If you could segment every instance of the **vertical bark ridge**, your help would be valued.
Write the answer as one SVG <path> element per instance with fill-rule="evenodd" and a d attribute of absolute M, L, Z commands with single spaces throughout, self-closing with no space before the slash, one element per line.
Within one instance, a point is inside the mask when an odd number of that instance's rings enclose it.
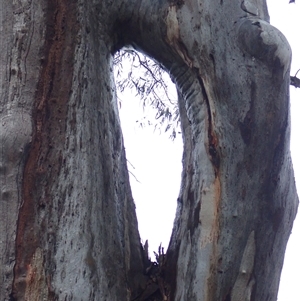
<path fill-rule="evenodd" d="M 49 226 L 46 220 L 52 218 L 44 215 L 46 211 L 48 216 L 55 207 L 51 202 L 50 188 L 47 184 L 57 177 L 61 164 L 61 148 L 65 138 L 65 124 L 68 102 L 72 84 L 73 60 L 77 30 L 76 23 L 76 9 L 73 1 L 47 1 L 47 7 L 46 22 L 47 26 L 45 35 L 44 54 L 41 73 L 35 96 L 35 102 L 33 112 L 33 117 L 35 121 L 33 136 L 29 153 L 23 173 L 22 199 L 17 226 L 16 245 L 16 261 L 14 269 L 14 277 L 12 297 L 15 300 L 38 300 L 42 297 L 52 301 L 54 296 L 51 286 L 51 279 L 49 265 L 53 250 L 45 250 L 45 240 L 49 239 Z"/>
<path fill-rule="evenodd" d="M 0 142 L 1 147 L 0 160 L 1 164 L 0 173 L 0 188 L 1 192 L 0 199 L 0 255 L 0 300 L 8 300 L 12 290 L 13 272 L 16 254 L 16 226 L 19 207 L 22 202 L 22 182 L 24 166 L 31 140 L 32 130 L 32 104 L 39 74 L 40 53 L 44 39 L 42 10 L 44 5 L 43 1 L 1 1 L 0 12 L 0 25 L 1 29 L 0 48 L 1 75 L 0 80 Z"/>

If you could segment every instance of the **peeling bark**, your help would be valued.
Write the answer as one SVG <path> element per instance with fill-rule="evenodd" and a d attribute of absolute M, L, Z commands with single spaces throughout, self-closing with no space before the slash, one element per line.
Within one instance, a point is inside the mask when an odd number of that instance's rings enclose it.
<path fill-rule="evenodd" d="M 289 105 L 289 73 L 291 50 L 283 34 L 269 24 L 265 1 L 253 0 L 237 1 L 133 1 L 35 0 L 13 1 L 3 0 L 0 7 L 1 18 L 0 55 L 1 72 L 0 125 L 1 156 L 0 177 L 1 181 L 0 218 L 0 300 L 150 300 L 154 298 L 164 300 L 232 300 L 276 300 L 285 249 L 298 204 L 289 149 L 290 126 Z M 140 243 L 134 204 L 130 190 L 125 154 L 112 76 L 112 55 L 116 50 L 129 45 L 144 52 L 162 64 L 177 84 L 184 145 L 182 181 L 171 241 L 166 255 L 162 254 L 160 268 L 149 274 L 149 262 Z"/>

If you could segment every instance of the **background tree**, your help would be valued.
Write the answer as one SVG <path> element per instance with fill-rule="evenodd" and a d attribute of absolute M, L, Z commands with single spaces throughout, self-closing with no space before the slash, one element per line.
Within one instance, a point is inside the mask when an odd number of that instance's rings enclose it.
<path fill-rule="evenodd" d="M 288 91 L 289 83 L 290 48 L 284 36 L 269 24 L 265 1 L 226 2 L 222 1 L 133 1 L 36 0 L 13 2 L 6 0 L 1 2 L 0 62 L 1 66 L 1 151 L 0 284 L 0 299 L 11 300 L 275 300 L 285 248 L 298 205 L 289 150 L 289 132 L 290 128 Z M 141 247 L 129 182 L 112 74 L 112 58 L 114 53 L 127 44 L 151 56 L 168 71 L 178 87 L 178 103 L 184 140 L 182 183 L 171 241 L 167 253 L 160 249 L 155 266 L 147 258 L 147 246 Z"/>

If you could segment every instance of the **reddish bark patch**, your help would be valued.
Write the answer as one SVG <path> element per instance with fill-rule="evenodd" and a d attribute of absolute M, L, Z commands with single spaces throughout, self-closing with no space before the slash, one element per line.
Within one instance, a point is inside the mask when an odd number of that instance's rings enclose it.
<path fill-rule="evenodd" d="M 35 252 L 38 247 L 43 250 L 45 240 L 47 236 L 47 223 L 52 210 L 52 200 L 49 183 L 54 183 L 53 179 L 57 179 L 62 162 L 61 154 L 65 141 L 65 136 L 67 108 L 72 85 L 75 43 L 78 30 L 76 14 L 76 2 L 69 0 L 49 0 L 44 22 L 46 29 L 45 40 L 41 57 L 41 71 L 37 88 L 33 113 L 34 126 L 32 142 L 24 170 L 22 188 L 22 202 L 17 223 L 16 244 L 16 263 L 14 269 L 14 275 L 13 290 L 11 296 L 12 300 L 24 299 L 25 294 L 33 297 L 35 287 L 33 283 L 37 277 L 28 277 Z M 45 260 L 51 258 L 51 250 L 44 250 L 44 269 L 46 270 L 48 264 Z M 40 213 L 43 209 L 44 213 L 42 219 Z M 48 301 L 53 295 L 50 291 Z"/>
<path fill-rule="evenodd" d="M 215 172 L 215 176 L 217 177 L 219 173 L 220 163 L 219 144 L 217 135 L 215 131 L 214 132 L 214 127 L 212 118 L 212 114 L 208 97 L 202 78 L 198 75 L 198 80 L 202 89 L 203 98 L 205 101 L 207 106 L 208 126 L 208 152 L 209 156 L 214 168 Z"/>

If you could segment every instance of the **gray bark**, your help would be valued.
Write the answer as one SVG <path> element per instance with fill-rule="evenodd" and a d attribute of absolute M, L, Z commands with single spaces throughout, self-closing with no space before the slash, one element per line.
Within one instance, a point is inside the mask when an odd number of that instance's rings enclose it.
<path fill-rule="evenodd" d="M 3 0 L 0 5 L 0 62 L 1 66 L 0 131 L 1 148 L 0 185 L 0 300 L 152 300 L 195 300 L 204 301 L 276 300 L 285 249 L 298 204 L 289 149 L 290 124 L 289 107 L 289 73 L 291 50 L 284 36 L 269 24 L 265 1 L 148 1 L 25 0 L 21 1 Z M 154 279 L 146 275 L 148 262 L 141 247 L 134 207 L 129 185 L 127 167 L 112 75 L 112 55 L 116 50 L 129 45 L 144 52 L 162 64 L 177 84 L 184 143 L 182 182 L 170 245 Z"/>

